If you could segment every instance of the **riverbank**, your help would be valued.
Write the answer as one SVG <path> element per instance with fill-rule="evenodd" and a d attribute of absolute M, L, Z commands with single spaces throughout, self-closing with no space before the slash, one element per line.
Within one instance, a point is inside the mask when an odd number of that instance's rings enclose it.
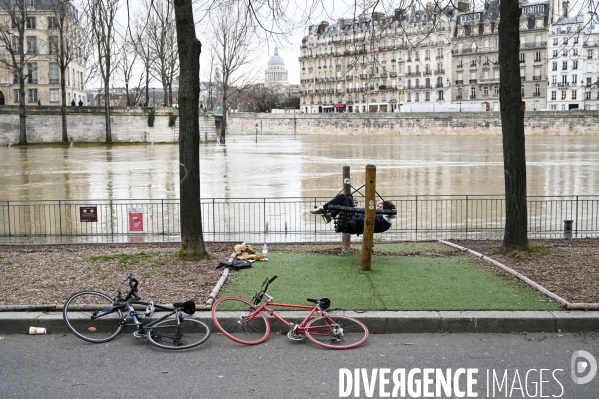
<path fill-rule="evenodd" d="M 207 249 L 215 259 L 203 260 L 191 260 L 175 256 L 180 247 L 179 243 L 165 244 L 106 244 L 56 245 L 0 245 L 0 288 L 4 295 L 0 299 L 0 305 L 23 305 L 62 304 L 73 292 L 89 289 L 112 293 L 120 286 L 126 273 L 131 271 L 140 281 L 140 294 L 142 298 L 159 303 L 170 303 L 178 300 L 195 299 L 199 305 L 204 303 L 220 278 L 223 269 L 216 269 L 220 261 L 228 259 L 233 251 L 234 243 L 207 243 Z M 500 254 L 496 251 L 501 241 L 456 241 L 460 245 L 482 253 L 521 273 L 570 302 L 599 303 L 599 270 L 595 267 L 599 262 L 599 239 L 557 239 L 553 240 L 531 240 L 532 252 L 525 254 Z M 268 247 L 271 253 L 293 251 L 309 254 L 340 254 L 340 246 L 328 244 L 272 244 Z M 481 261 L 481 267 L 487 268 L 500 277 L 513 278 L 504 271 Z M 406 250 L 397 256 L 422 257 L 422 253 Z M 374 256 L 384 256 L 374 246 Z"/>
<path fill-rule="evenodd" d="M 376 113 L 362 114 L 356 113 L 304 114 L 236 113 L 229 115 L 227 135 L 231 136 L 248 135 L 252 136 L 271 135 L 293 136 L 302 135 L 346 135 L 457 136 L 502 136 L 500 112 L 429 113 Z M 178 142 L 178 110 L 162 108 L 155 111 L 148 108 L 131 107 L 111 109 L 112 142 L 145 142 L 149 143 Z M 580 111 L 530 111 L 525 114 L 525 133 L 529 136 L 599 136 L 599 111 L 584 110 Z M 67 114 L 69 128 L 68 135 L 70 140 L 76 143 L 105 142 L 105 119 L 103 107 L 70 107 Z M 27 107 L 27 137 L 29 143 L 61 143 L 60 107 Z M 19 124 L 18 107 L 6 106 L 0 110 L 0 125 L 5 126 L 0 133 L 0 145 L 17 144 L 19 136 Z M 203 142 L 216 140 L 216 122 L 213 114 L 201 113 L 200 118 L 200 137 Z M 148 122 L 153 118 L 153 126 Z"/>

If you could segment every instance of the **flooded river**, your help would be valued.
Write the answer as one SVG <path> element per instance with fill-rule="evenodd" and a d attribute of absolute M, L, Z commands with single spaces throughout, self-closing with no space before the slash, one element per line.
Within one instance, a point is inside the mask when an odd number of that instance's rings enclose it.
<path fill-rule="evenodd" d="M 337 193 L 342 187 L 342 166 L 351 166 L 352 183 L 355 187 L 363 185 L 365 166 L 370 163 L 377 167 L 377 191 L 382 195 L 426 195 L 503 194 L 502 137 L 432 136 L 384 136 L 368 137 L 346 136 L 258 136 L 257 143 L 255 136 L 229 136 L 226 146 L 201 143 L 201 198 L 325 197 Z M 98 145 L 75 144 L 75 147 L 41 146 L 0 148 L 0 200 L 87 199 L 171 199 L 179 197 L 178 144 Z M 527 156 L 528 194 L 543 196 L 598 194 L 599 190 L 599 175 L 596 171 L 599 158 L 599 137 L 545 137 L 535 136 L 527 138 Z"/>

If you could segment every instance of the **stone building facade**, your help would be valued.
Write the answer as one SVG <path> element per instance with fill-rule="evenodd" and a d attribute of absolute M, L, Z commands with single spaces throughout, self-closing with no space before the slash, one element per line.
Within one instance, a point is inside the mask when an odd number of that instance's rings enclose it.
<path fill-rule="evenodd" d="M 60 72 L 58 60 L 60 41 L 55 2 L 48 0 L 30 0 L 27 10 L 27 18 L 24 42 L 27 47 L 25 72 L 27 76 L 25 86 L 26 104 L 32 105 L 57 106 L 61 105 L 60 80 Z M 65 37 L 65 42 L 69 43 L 69 50 L 73 57 L 66 69 L 65 79 L 66 89 L 66 98 L 68 106 L 73 101 L 87 105 L 87 101 L 84 86 L 85 66 L 81 52 L 77 44 L 82 35 L 82 28 L 79 22 L 79 11 L 69 3 L 66 22 L 68 27 Z M 19 85 L 18 76 L 10 69 L 11 55 L 3 41 L 0 45 L 0 103 L 15 105 L 19 103 Z M 10 13 L 5 9 L 0 8 L 0 29 L 8 35 L 12 36 L 12 46 L 14 46 L 18 33 L 11 21 Z"/>
<path fill-rule="evenodd" d="M 340 19 L 333 24 L 326 21 L 309 26 L 308 35 L 303 38 L 300 59 L 300 108 L 306 113 L 349 112 L 443 112 L 478 111 L 482 108 L 489 111 L 499 111 L 499 54 L 498 50 L 499 0 L 488 0 L 480 10 L 471 10 L 469 2 L 457 2 L 456 6 L 440 8 L 429 3 L 421 10 L 396 10 L 392 16 L 375 13 L 348 19 Z M 522 96 L 527 110 L 550 110 L 550 93 L 548 83 L 554 55 L 548 44 L 550 32 L 568 17 L 568 2 L 560 0 L 543 0 L 531 2 L 521 2 L 522 12 L 520 19 L 520 73 L 522 84 Z"/>

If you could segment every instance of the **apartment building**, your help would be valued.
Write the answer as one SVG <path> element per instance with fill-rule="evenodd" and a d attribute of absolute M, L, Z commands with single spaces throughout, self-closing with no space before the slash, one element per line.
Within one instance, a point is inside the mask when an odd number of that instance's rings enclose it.
<path fill-rule="evenodd" d="M 26 78 L 25 87 L 26 103 L 32 105 L 59 106 L 61 102 L 60 83 L 60 73 L 58 59 L 60 38 L 59 33 L 56 6 L 58 2 L 50 0 L 27 0 L 27 17 L 25 29 L 26 63 Z M 67 67 L 65 76 L 67 104 L 82 102 L 87 105 L 87 101 L 84 86 L 84 76 L 85 66 L 80 49 L 76 44 L 82 36 L 78 10 L 70 3 L 67 13 L 68 32 L 65 39 L 69 44 L 70 50 L 75 56 Z M 9 12 L 5 9 L 0 8 L 0 29 L 8 36 L 12 36 L 12 43 L 0 43 L 0 104 L 19 104 L 19 77 L 6 65 L 11 63 L 11 55 L 7 48 L 2 46 L 12 45 L 13 51 L 18 44 L 18 32 Z"/>
<path fill-rule="evenodd" d="M 584 29 L 582 57 L 583 67 L 583 93 L 584 97 L 583 102 L 583 108 L 586 110 L 599 110 L 599 20 L 596 15 L 586 14 L 583 29 Z"/>
<path fill-rule="evenodd" d="M 487 110 L 499 111 L 499 41 L 498 34 L 499 18 L 499 1 L 495 0 L 485 4 L 484 10 L 460 12 L 456 19 L 456 26 L 452 52 L 454 70 L 452 74 L 456 77 L 453 102 L 461 104 L 483 104 Z M 547 40 L 550 5 L 549 1 L 522 4 L 520 22 L 520 75 L 522 83 L 522 96 L 526 109 L 531 110 L 546 109 L 547 65 Z"/>
<path fill-rule="evenodd" d="M 562 17 L 552 25 L 549 34 L 548 53 L 551 57 L 549 74 L 550 80 L 547 96 L 548 110 L 560 110 L 583 109 L 584 94 L 583 61 L 582 55 L 583 47 L 582 29 L 584 20 L 583 16 Z"/>

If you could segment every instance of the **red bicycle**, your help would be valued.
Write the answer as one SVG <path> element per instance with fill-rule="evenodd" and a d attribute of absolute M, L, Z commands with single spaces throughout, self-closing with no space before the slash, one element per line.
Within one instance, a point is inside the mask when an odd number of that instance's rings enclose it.
<path fill-rule="evenodd" d="M 256 345 L 266 341 L 270 333 L 270 324 L 264 312 L 266 312 L 289 327 L 288 337 L 293 340 L 300 340 L 307 338 L 312 342 L 323 347 L 333 349 L 347 349 L 354 348 L 364 343 L 370 335 L 367 327 L 357 319 L 341 315 L 330 315 L 325 311 L 330 305 L 330 300 L 326 298 L 306 298 L 316 305 L 300 305 L 271 302 L 274 298 L 266 293 L 267 288 L 279 275 L 275 276 L 264 281 L 260 291 L 256 293 L 251 301 L 240 297 L 230 296 L 223 297 L 215 301 L 212 308 L 212 319 L 218 330 L 235 342 L 248 345 Z M 271 309 L 273 307 L 280 307 L 310 310 L 308 315 L 298 324 L 294 324 L 288 321 Z"/>

